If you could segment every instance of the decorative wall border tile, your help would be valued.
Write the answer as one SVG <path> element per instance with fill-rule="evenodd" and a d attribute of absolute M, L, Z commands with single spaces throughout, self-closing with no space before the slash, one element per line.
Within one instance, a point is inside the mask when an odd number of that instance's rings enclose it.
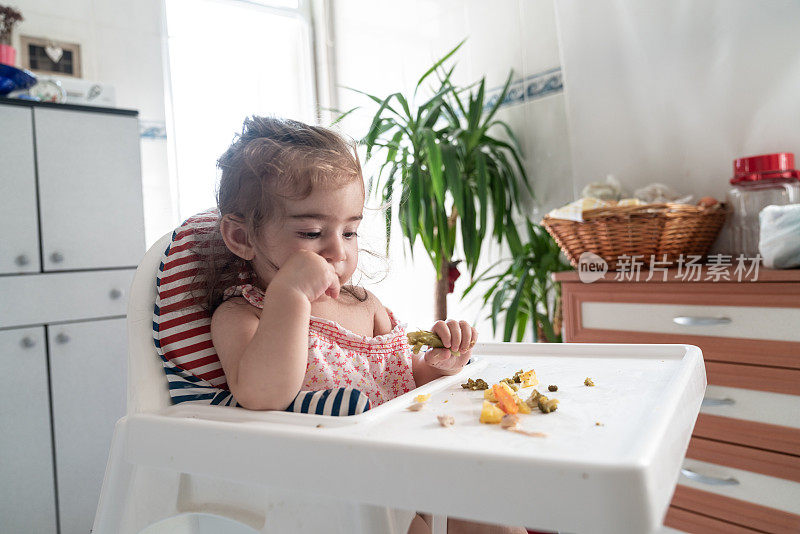
<path fill-rule="evenodd" d="M 563 92 L 563 79 L 561 66 L 514 81 L 510 85 L 509 90 L 501 106 L 518 104 L 558 93 Z M 499 86 L 488 91 L 485 107 L 488 108 L 494 106 L 502 91 L 503 86 Z"/>
<path fill-rule="evenodd" d="M 139 120 L 139 130 L 140 138 L 147 139 L 167 139 L 166 125 L 165 122 Z"/>

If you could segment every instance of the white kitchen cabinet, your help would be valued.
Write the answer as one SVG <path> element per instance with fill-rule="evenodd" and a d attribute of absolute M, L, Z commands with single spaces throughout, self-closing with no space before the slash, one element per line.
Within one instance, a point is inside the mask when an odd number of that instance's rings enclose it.
<path fill-rule="evenodd" d="M 39 202 L 41 213 L 42 252 L 45 271 L 117 267 L 137 265 L 145 245 L 137 118 L 133 116 L 47 108 L 34 108 L 35 136 L 38 170 Z"/>
<path fill-rule="evenodd" d="M 137 111 L 29 102 L 0 97 L 0 222 L 3 234 L 0 240 L 0 364 L 6 380 L 0 396 L 0 533 L 87 534 L 92 526 L 115 422 L 125 413 L 127 371 L 125 315 L 129 290 L 135 269 L 145 251 Z"/>
<path fill-rule="evenodd" d="M 61 534 L 90 532 L 100 493 L 114 426 L 117 420 L 125 414 L 126 394 L 126 359 L 119 357 L 126 352 L 125 318 L 54 325 L 48 328 L 48 341 L 52 390 L 54 435 Z"/>
<path fill-rule="evenodd" d="M 17 533 L 56 533 L 56 517 L 53 462 L 45 328 L 39 326 L 0 331 L 0 366 L 5 378 L 0 394 L 0 462 L 0 532 Z"/>
<path fill-rule="evenodd" d="M 38 217 L 34 151 L 32 110 L 28 107 L 0 106 L 0 179 L 0 227 L 2 234 L 0 241 L 0 274 L 40 272 L 40 257 L 38 233 Z"/>

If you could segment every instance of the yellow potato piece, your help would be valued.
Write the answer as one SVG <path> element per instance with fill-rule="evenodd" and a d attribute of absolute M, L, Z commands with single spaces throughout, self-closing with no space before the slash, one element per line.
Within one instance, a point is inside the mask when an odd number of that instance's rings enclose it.
<path fill-rule="evenodd" d="M 419 394 L 421 395 L 417 395 L 414 399 L 414 401 L 419 403 L 423 403 L 429 400 L 431 396 L 430 394 Z"/>
<path fill-rule="evenodd" d="M 532 369 L 520 375 L 522 382 L 522 387 L 529 387 L 534 386 L 539 384 L 535 371 Z"/>
<path fill-rule="evenodd" d="M 523 414 L 529 414 L 531 413 L 531 409 L 526 402 L 517 396 L 515 394 L 514 399 L 516 403 L 519 408 L 519 412 Z"/>
<path fill-rule="evenodd" d="M 486 424 L 499 424 L 505 414 L 500 408 L 488 401 L 484 400 L 479 422 Z"/>
<path fill-rule="evenodd" d="M 498 401 L 497 400 L 491 387 L 488 389 L 484 390 L 484 399 L 494 403 Z"/>

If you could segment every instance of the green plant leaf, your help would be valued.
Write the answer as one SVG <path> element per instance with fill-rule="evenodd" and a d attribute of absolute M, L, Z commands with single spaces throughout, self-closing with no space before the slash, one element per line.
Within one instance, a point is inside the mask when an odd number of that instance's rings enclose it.
<path fill-rule="evenodd" d="M 424 129 L 423 132 L 427 155 L 427 163 L 433 185 L 433 191 L 436 197 L 438 204 L 444 205 L 445 186 L 442 171 L 442 151 L 437 143 L 433 131 L 429 129 Z"/>
<path fill-rule="evenodd" d="M 528 275 L 527 271 L 523 272 L 517 284 L 515 295 L 506 313 L 506 318 L 504 334 L 504 341 L 510 341 L 513 328 L 516 322 L 517 311 L 519 307 L 520 301 L 524 292 L 525 284 Z"/>
<path fill-rule="evenodd" d="M 473 134 L 470 140 L 470 149 L 477 141 L 477 140 L 483 133 L 480 127 L 480 119 L 484 104 L 485 81 L 485 77 L 481 79 L 478 91 L 474 99 L 470 98 L 468 121 L 468 127 Z"/>
<path fill-rule="evenodd" d="M 513 70 L 509 72 L 509 73 L 503 88 L 497 100 L 486 116 L 482 126 L 480 127 L 482 134 L 486 132 L 490 126 L 490 122 L 503 103 L 508 93 L 513 76 Z"/>
<path fill-rule="evenodd" d="M 361 108 L 359 107 L 361 106 L 357 106 L 341 114 L 332 122 L 331 122 L 330 126 L 334 126 L 350 114 L 355 111 Z"/>
<path fill-rule="evenodd" d="M 444 166 L 444 172 L 447 183 L 447 187 L 453 197 L 454 202 L 459 214 L 463 214 L 464 208 L 464 195 L 461 171 L 459 164 L 457 150 L 451 145 L 446 144 L 441 146 L 441 150 Z"/>
<path fill-rule="evenodd" d="M 388 106 L 388 101 L 391 97 L 391 95 L 384 100 L 376 96 L 357 89 L 345 86 L 340 86 L 343 88 L 360 94 L 365 96 L 369 98 L 380 105 L 383 105 L 384 101 L 387 102 L 387 106 L 383 106 L 400 118 L 404 117 L 393 108 L 389 104 Z"/>
<path fill-rule="evenodd" d="M 491 313 L 492 320 L 493 332 L 497 332 L 497 319 L 500 315 L 500 311 L 501 307 L 505 300 L 505 295 L 507 287 L 507 284 L 503 284 L 501 288 L 494 294 L 492 305 L 492 315 Z"/>
<path fill-rule="evenodd" d="M 418 163 L 411 163 L 409 166 L 409 178 L 407 186 L 409 200 L 408 204 L 409 214 L 409 231 L 411 236 L 414 237 L 418 234 L 419 215 L 421 196 L 421 170 Z"/>
<path fill-rule="evenodd" d="M 506 222 L 505 235 L 513 256 L 517 257 L 523 253 L 523 246 L 519 238 L 517 231 L 509 213 Z"/>
<path fill-rule="evenodd" d="M 470 194 L 464 194 L 463 199 L 464 210 L 461 214 L 460 222 L 462 241 L 466 263 L 471 275 L 474 276 L 474 271 L 477 265 L 477 260 L 474 243 L 477 232 L 475 228 L 474 197 Z"/>
<path fill-rule="evenodd" d="M 486 155 L 478 150 L 475 154 L 475 167 L 477 175 L 477 191 L 479 203 L 480 214 L 478 231 L 479 235 L 478 240 L 482 243 L 486 233 L 488 209 L 488 203 L 487 192 L 489 180 L 488 172 L 488 168 L 486 164 Z"/>
<path fill-rule="evenodd" d="M 418 81 L 415 88 L 414 97 L 422 83 L 428 76 L 434 72 L 457 51 L 461 48 L 461 46 L 465 43 L 467 39 L 465 38 L 454 48 L 450 51 L 444 56 L 440 59 L 424 73 Z"/>
<path fill-rule="evenodd" d="M 516 342 L 522 342 L 524 338 L 525 330 L 529 318 L 529 314 L 525 312 L 519 312 L 517 315 L 515 329 L 516 327 Z"/>

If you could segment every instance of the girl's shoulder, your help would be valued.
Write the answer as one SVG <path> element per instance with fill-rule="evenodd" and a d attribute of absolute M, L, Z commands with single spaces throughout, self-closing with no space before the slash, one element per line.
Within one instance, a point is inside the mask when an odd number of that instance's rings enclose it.
<path fill-rule="evenodd" d="M 373 293 L 367 291 L 367 300 L 368 306 L 373 314 L 374 325 L 373 330 L 375 336 L 390 333 L 394 327 L 388 311 L 384 305 L 380 301 Z"/>
<path fill-rule="evenodd" d="M 261 310 L 251 304 L 244 298 L 239 296 L 229 298 L 224 301 L 216 308 L 212 314 L 212 329 L 215 323 L 253 319 L 257 321 L 260 317 Z"/>

